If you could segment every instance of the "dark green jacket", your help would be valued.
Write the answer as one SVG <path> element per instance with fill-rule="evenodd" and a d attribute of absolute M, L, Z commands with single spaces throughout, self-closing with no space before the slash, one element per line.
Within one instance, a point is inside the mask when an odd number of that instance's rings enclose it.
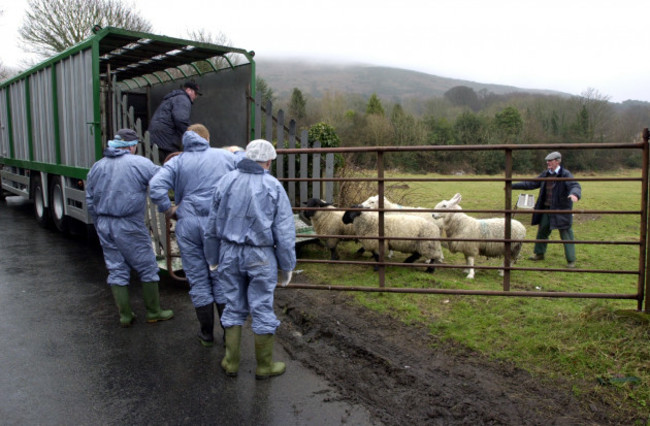
<path fill-rule="evenodd" d="M 551 210 L 572 210 L 573 203 L 569 197 L 572 194 L 581 200 L 581 185 L 576 181 L 556 181 L 553 189 Z M 525 181 L 512 184 L 512 189 L 521 189 L 528 190 L 540 188 L 539 195 L 535 206 L 535 210 L 540 210 L 544 209 L 544 201 L 546 197 L 546 181 Z M 550 225 L 551 229 L 571 229 L 573 214 L 550 214 Z M 567 170 L 560 166 L 557 178 L 573 178 L 573 175 Z M 534 213 L 532 219 L 532 225 L 538 225 L 541 220 L 541 213 Z M 540 178 L 547 178 L 551 175 L 547 169 L 538 176 Z"/>

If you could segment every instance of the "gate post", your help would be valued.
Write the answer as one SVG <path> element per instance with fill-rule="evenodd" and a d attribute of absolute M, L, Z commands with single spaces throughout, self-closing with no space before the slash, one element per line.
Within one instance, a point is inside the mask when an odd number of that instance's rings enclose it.
<path fill-rule="evenodd" d="M 512 184 L 511 180 L 512 176 L 512 149 L 505 149 L 505 175 L 506 179 L 505 184 L 505 218 L 504 239 L 511 239 L 511 225 L 512 215 L 510 211 L 512 207 Z M 503 291 L 510 291 L 510 284 L 511 272 L 510 268 L 512 253 L 512 246 L 511 242 L 505 242 L 504 262 L 504 272 Z"/>
<path fill-rule="evenodd" d="M 647 127 L 643 129 L 643 152 L 642 185 L 642 197 L 641 238 L 641 251 L 640 262 L 642 262 L 640 270 L 638 293 L 639 291 L 638 309 L 640 312 L 645 297 L 645 313 L 650 313 L 650 300 L 647 299 L 650 292 L 650 285 L 648 279 L 648 241 L 647 237 L 648 225 L 648 204 L 649 200 L 648 187 L 648 171 L 650 150 L 649 149 L 649 139 L 650 133 Z"/>
<path fill-rule="evenodd" d="M 379 204 L 378 221 L 378 262 L 383 263 L 385 260 L 385 254 L 384 245 L 385 241 L 384 236 L 384 212 L 380 210 L 384 209 L 384 159 L 383 154 L 385 153 L 381 149 L 377 151 L 377 166 L 378 188 L 378 200 Z M 385 266 L 382 264 L 378 266 L 378 275 L 380 288 L 385 288 Z"/>

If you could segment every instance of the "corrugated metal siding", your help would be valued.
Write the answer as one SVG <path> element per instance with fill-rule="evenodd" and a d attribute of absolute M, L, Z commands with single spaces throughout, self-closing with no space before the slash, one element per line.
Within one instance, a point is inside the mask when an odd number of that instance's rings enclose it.
<path fill-rule="evenodd" d="M 62 161 L 63 165 L 85 168 L 90 168 L 95 161 L 94 137 L 91 133 L 93 118 L 93 92 L 92 69 L 92 50 L 88 49 L 57 63 L 58 107 L 60 124 L 61 150 Z"/>
<path fill-rule="evenodd" d="M 56 164 L 55 145 L 53 97 L 51 67 L 29 76 L 30 86 L 33 146 L 34 161 L 52 164 Z"/>
<path fill-rule="evenodd" d="M 0 157 L 8 157 L 10 153 L 9 138 L 9 129 L 7 108 L 6 95 L 6 89 L 2 89 L 0 92 Z"/>
<path fill-rule="evenodd" d="M 12 119 L 12 124 L 14 147 L 14 159 L 25 160 L 29 160 L 28 130 L 26 112 L 25 88 L 26 84 L 24 80 L 15 82 L 9 87 L 10 93 L 10 99 Z"/>

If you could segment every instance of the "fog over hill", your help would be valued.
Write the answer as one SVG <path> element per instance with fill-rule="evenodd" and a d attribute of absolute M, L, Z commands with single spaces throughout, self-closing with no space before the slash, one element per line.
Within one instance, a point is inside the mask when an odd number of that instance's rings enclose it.
<path fill-rule="evenodd" d="M 495 94 L 504 94 L 516 92 L 525 92 L 538 94 L 570 96 L 566 93 L 549 90 L 530 89 L 449 78 L 404 69 L 360 64 L 342 64 L 306 62 L 297 60 L 256 60 L 257 75 L 266 81 L 279 99 L 289 99 L 294 87 L 300 89 L 304 94 L 320 99 L 326 92 L 337 93 L 359 94 L 364 97 L 368 97 L 375 92 L 383 101 L 400 102 L 410 98 L 424 99 L 443 96 L 446 91 L 456 86 L 468 86 L 477 91 L 486 90 Z"/>

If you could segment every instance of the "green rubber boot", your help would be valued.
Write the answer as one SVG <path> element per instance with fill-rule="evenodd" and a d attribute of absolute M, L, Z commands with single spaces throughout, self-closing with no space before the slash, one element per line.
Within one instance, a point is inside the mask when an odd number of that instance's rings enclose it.
<path fill-rule="evenodd" d="M 227 376 L 233 377 L 237 377 L 240 359 L 240 347 L 242 327 L 240 324 L 232 327 L 225 328 L 225 355 L 221 363 L 221 365 Z"/>
<path fill-rule="evenodd" d="M 272 361 L 272 356 L 274 341 L 274 334 L 265 334 L 263 335 L 255 334 L 255 348 L 257 364 L 256 373 L 256 379 L 262 380 L 267 379 L 273 376 L 277 376 L 282 374 L 286 371 L 286 367 L 285 363 Z"/>
<path fill-rule="evenodd" d="M 133 323 L 135 319 L 135 315 L 132 310 L 130 305 L 129 294 L 128 286 L 110 285 L 119 312 L 120 318 L 120 325 L 125 328 L 130 327 Z"/>
<path fill-rule="evenodd" d="M 173 310 L 162 310 L 160 306 L 158 282 L 143 282 L 142 285 L 143 298 L 146 309 L 146 321 L 149 323 L 153 323 L 166 320 L 173 318 Z"/>

